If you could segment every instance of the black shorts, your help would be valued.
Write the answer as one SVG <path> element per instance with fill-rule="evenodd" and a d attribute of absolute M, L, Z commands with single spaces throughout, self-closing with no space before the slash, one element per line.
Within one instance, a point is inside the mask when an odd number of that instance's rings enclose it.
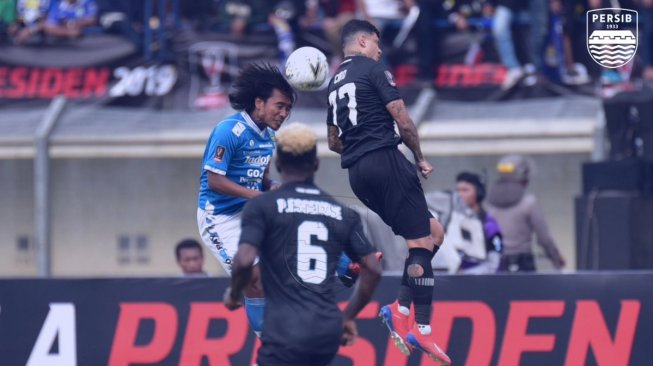
<path fill-rule="evenodd" d="M 380 216 L 386 224 L 390 226 L 395 234 L 401 236 L 405 239 L 418 239 L 430 235 L 430 220 L 432 216 L 428 209 L 424 193 L 417 172 L 416 166 L 408 161 L 398 148 L 389 148 L 376 150 L 366 154 L 349 167 L 349 181 L 355 195 L 369 208 Z"/>
<path fill-rule="evenodd" d="M 337 352 L 337 348 L 332 353 L 303 352 L 288 349 L 280 345 L 273 345 L 264 343 L 258 351 L 257 360 L 257 366 L 327 366 L 334 358 Z"/>

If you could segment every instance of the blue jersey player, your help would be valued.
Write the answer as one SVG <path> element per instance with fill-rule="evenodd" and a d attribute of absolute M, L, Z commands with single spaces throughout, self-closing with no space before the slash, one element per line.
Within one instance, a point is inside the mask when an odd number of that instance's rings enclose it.
<path fill-rule="evenodd" d="M 229 97 L 232 108 L 240 112 L 227 117 L 214 128 L 207 143 L 203 158 L 203 167 L 201 173 L 197 217 L 199 231 L 204 243 L 216 257 L 226 272 L 231 275 L 232 259 L 236 252 L 241 230 L 241 211 L 246 201 L 259 195 L 264 191 L 272 188 L 272 182 L 269 176 L 268 168 L 275 145 L 275 132 L 288 117 L 296 97 L 295 92 L 276 67 L 266 64 L 251 64 L 243 69 L 233 84 Z M 250 326 L 258 335 L 261 329 L 265 302 L 257 265 L 252 280 L 246 290 L 245 306 Z"/>

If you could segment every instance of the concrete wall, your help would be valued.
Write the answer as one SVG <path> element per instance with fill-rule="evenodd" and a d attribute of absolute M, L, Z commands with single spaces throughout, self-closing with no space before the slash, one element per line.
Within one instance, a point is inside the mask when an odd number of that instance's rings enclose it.
<path fill-rule="evenodd" d="M 52 214 L 53 275 L 58 276 L 155 276 L 180 274 L 174 259 L 174 245 L 183 238 L 190 237 L 198 239 L 195 217 L 200 159 L 153 159 L 53 159 L 51 176 Z M 31 160 L 0 160 L 0 276 L 32 276 L 37 274 L 33 243 L 33 176 Z M 537 169 L 530 187 L 539 197 L 555 238 L 572 269 L 575 262 L 573 199 L 580 191 L 580 165 L 590 157 L 579 155 L 532 155 Z M 455 174 L 462 170 L 481 172 L 486 169 L 490 183 L 495 178 L 494 167 L 498 156 L 430 157 L 437 173 L 424 183 L 425 190 L 448 189 L 453 188 Z M 350 189 L 346 172 L 340 169 L 338 158 L 324 158 L 317 179 L 320 186 L 348 203 L 358 203 Z M 206 250 L 206 270 L 213 274 L 224 274 Z M 541 268 L 546 269 L 547 263 L 543 262 Z"/>

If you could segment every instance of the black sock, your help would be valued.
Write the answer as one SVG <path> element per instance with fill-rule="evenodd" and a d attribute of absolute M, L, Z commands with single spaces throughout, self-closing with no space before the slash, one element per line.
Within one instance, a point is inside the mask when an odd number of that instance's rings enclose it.
<path fill-rule="evenodd" d="M 431 309 L 434 285 L 434 276 L 430 261 L 434 253 L 424 248 L 410 248 L 408 260 L 406 262 L 405 271 L 408 276 L 408 280 L 412 292 L 412 296 L 415 307 L 415 321 L 419 324 L 426 325 L 430 324 Z"/>

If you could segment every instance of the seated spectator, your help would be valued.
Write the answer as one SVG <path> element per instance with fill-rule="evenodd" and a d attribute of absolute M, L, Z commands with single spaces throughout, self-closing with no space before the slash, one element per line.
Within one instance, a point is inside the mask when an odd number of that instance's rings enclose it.
<path fill-rule="evenodd" d="M 448 0 L 450 1 L 445 1 L 443 5 L 448 14 L 448 19 L 455 27 L 458 31 L 466 31 L 470 29 L 469 18 L 488 19 L 487 23 L 489 26 L 491 17 L 494 11 L 491 2 L 484 0 L 472 0 L 460 1 Z"/>
<path fill-rule="evenodd" d="M 193 239 L 185 239 L 178 243 L 175 248 L 176 260 L 183 273 L 184 276 L 189 277 L 203 277 L 208 276 L 206 272 L 203 269 L 204 260 L 202 247 L 199 242 Z"/>
<path fill-rule="evenodd" d="M 474 256 L 464 251 L 460 251 L 461 261 L 458 272 L 466 274 L 485 274 L 496 273 L 499 267 L 502 250 L 503 246 L 501 233 L 497 221 L 488 213 L 484 209 L 481 205 L 486 195 L 486 187 L 479 175 L 467 172 L 461 172 L 456 178 L 456 192 L 462 200 L 474 213 L 481 222 L 483 226 L 483 236 L 485 247 L 480 256 Z"/>
<path fill-rule="evenodd" d="M 486 47 L 493 47 L 491 30 L 494 11 L 493 5 L 488 0 L 447 0 L 443 4 L 449 23 L 459 32 L 469 34 L 470 45 L 465 55 L 464 63 L 468 65 L 474 65 L 484 61 L 485 55 L 485 51 Z"/>
<path fill-rule="evenodd" d="M 0 0 L 0 43 L 4 43 L 9 26 L 13 24 L 15 20 L 16 13 L 15 0 Z"/>
<path fill-rule="evenodd" d="M 433 269 L 452 273 L 473 274 L 481 274 L 496 273 L 499 267 L 502 248 L 502 239 L 497 222 L 481 206 L 485 193 L 485 185 L 477 174 L 463 172 L 456 177 L 456 191 L 435 191 L 424 194 L 429 210 L 445 229 L 445 237 L 437 256 L 431 262 Z M 408 252 L 403 238 L 394 234 L 378 215 L 363 206 L 351 206 L 360 214 L 366 235 L 373 241 L 378 243 L 378 249 L 384 253 L 382 260 L 384 271 L 401 271 Z"/>
<path fill-rule="evenodd" d="M 535 195 L 526 191 L 529 181 L 530 163 L 521 155 L 508 155 L 501 158 L 497 165 L 499 177 L 489 193 L 487 209 L 496 219 L 502 229 L 504 249 L 499 270 L 511 272 L 532 272 L 536 270 L 532 241 L 535 234 L 538 243 L 544 250 L 556 269 L 560 269 L 565 266 L 565 261 L 558 249 L 549 231 L 548 226 L 540 205 Z"/>
<path fill-rule="evenodd" d="M 56 38 L 73 39 L 81 37 L 85 28 L 95 25 L 97 21 L 97 8 L 95 0 L 61 0 L 57 5 L 53 6 L 49 13 L 44 27 L 46 35 Z"/>
<path fill-rule="evenodd" d="M 300 5 L 290 0 L 280 1 L 246 0 L 228 0 L 223 2 L 219 11 L 217 31 L 229 34 L 237 40 L 253 32 L 268 32 L 271 27 L 277 38 L 277 45 L 280 65 L 283 67 L 287 58 L 295 48 L 295 39 L 291 23 L 303 9 Z"/>
<path fill-rule="evenodd" d="M 268 2 L 261 0 L 227 0 L 221 2 L 220 8 L 218 14 L 218 19 L 217 30 L 223 33 L 229 34 L 235 38 L 240 38 L 262 26 L 267 26 L 268 16 L 270 12 L 270 8 Z"/>
<path fill-rule="evenodd" d="M 18 0 L 17 4 L 16 21 L 8 29 L 8 35 L 12 38 L 14 43 L 19 45 L 27 42 L 31 39 L 41 37 L 43 32 L 45 22 L 50 4 L 50 0 Z"/>

